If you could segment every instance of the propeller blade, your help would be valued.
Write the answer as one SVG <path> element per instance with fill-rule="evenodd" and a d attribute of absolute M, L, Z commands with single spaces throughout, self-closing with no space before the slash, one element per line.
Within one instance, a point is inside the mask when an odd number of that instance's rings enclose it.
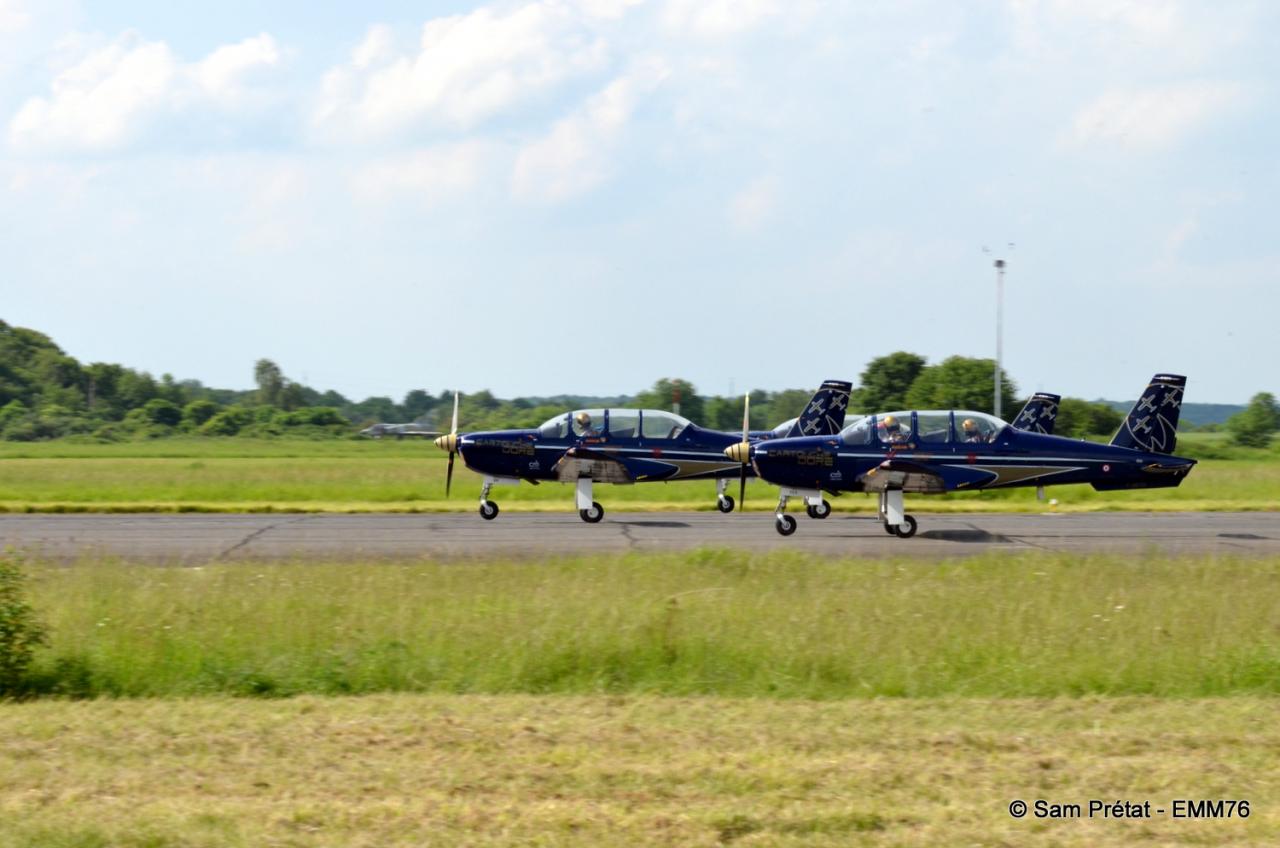
<path fill-rule="evenodd" d="M 749 448 L 743 451 L 742 463 L 740 472 L 739 511 L 745 511 L 745 490 L 748 464 Z M 750 394 L 746 393 L 744 397 L 743 436 L 743 444 L 748 445 L 749 425 L 749 414 Z"/>
<path fill-rule="evenodd" d="M 446 499 L 450 496 L 452 476 L 454 467 L 456 453 L 459 403 L 459 392 L 455 390 L 453 409 L 452 413 L 451 430 L 449 436 L 437 440 L 437 445 L 447 444 L 449 455 L 446 480 Z"/>

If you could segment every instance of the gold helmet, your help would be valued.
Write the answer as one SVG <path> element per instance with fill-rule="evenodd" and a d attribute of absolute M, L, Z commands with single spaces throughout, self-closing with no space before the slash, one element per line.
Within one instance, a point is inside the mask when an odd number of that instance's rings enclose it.
<path fill-rule="evenodd" d="M 976 428 L 976 424 L 973 419 L 966 418 L 962 423 L 963 430 L 967 432 L 973 432 Z"/>
<path fill-rule="evenodd" d="M 898 423 L 895 417 L 891 415 L 887 415 L 883 420 L 884 427 L 889 430 L 893 430 L 898 429 Z"/>
<path fill-rule="evenodd" d="M 575 420 L 579 426 L 585 428 L 590 427 L 591 423 L 591 417 L 589 413 L 585 411 L 580 411 L 575 416 Z"/>

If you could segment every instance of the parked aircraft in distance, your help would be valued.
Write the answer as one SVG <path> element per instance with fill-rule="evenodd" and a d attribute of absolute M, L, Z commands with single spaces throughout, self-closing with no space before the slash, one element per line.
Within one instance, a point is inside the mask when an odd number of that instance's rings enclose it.
<path fill-rule="evenodd" d="M 717 484 L 717 506 L 722 513 L 732 512 L 736 501 L 725 491 L 732 478 L 740 479 L 739 498 L 743 497 L 750 469 L 738 461 L 725 461 L 724 448 L 738 441 L 740 435 L 701 427 L 674 413 L 652 409 L 603 408 L 574 410 L 558 414 L 536 428 L 467 433 L 457 433 L 458 398 L 456 394 L 451 432 L 434 440 L 438 447 L 449 452 L 446 493 L 450 490 L 455 452 L 461 455 L 467 467 L 484 476 L 479 513 L 486 519 L 496 518 L 500 508 L 488 498 L 493 485 L 555 481 L 575 484 L 578 512 L 583 521 L 594 524 L 603 518 L 604 508 L 593 500 L 593 482 L 623 484 L 676 480 L 715 479 Z M 766 431 L 746 431 L 751 442 L 796 436 L 834 436 L 842 428 L 852 384 L 841 381 L 825 381 L 799 416 Z M 749 412 L 744 409 L 744 431 Z"/>
<path fill-rule="evenodd" d="M 810 504 L 824 492 L 874 492 L 880 494 L 879 516 L 887 532 L 909 539 L 917 530 L 917 520 L 903 511 L 904 493 L 939 494 L 946 492 L 1077 483 L 1088 483 L 1100 491 L 1178 486 L 1196 462 L 1172 455 L 1186 377 L 1156 374 L 1110 443 L 1105 445 L 1016 428 L 986 413 L 960 410 L 907 410 L 866 415 L 846 426 L 837 437 L 791 438 L 725 449 L 727 457 L 739 459 L 746 454 L 759 477 L 782 488 L 775 515 L 776 529 L 784 536 L 795 532 L 796 522 L 784 512 L 789 498 L 802 497 Z"/>

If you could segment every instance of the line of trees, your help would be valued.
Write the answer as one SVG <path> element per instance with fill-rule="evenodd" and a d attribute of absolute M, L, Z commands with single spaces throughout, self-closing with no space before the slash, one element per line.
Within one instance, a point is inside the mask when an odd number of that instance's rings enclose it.
<path fill-rule="evenodd" d="M 254 390 L 230 390 L 207 387 L 195 380 L 176 380 L 168 373 L 157 379 L 144 372 L 109 363 L 80 364 L 42 333 L 0 322 L 0 439 L 36 440 L 75 436 L 111 441 L 182 434 L 273 437 L 287 434 L 320 438 L 349 436 L 367 423 L 416 421 L 439 430 L 448 428 L 454 392 L 409 391 L 401 401 L 379 395 L 355 403 L 334 390 L 322 392 L 288 378 L 275 362 L 262 358 L 253 365 Z M 993 411 L 994 361 L 956 356 L 931 364 L 921 354 L 899 351 L 869 361 L 850 400 L 850 413 L 919 408 L 958 408 Z M 623 405 L 670 409 L 678 401 L 681 414 L 699 424 L 733 432 L 742 426 L 742 398 L 700 394 L 687 379 L 663 379 L 634 396 L 590 397 L 569 395 L 499 399 L 486 389 L 461 396 L 460 423 L 471 430 L 535 426 L 566 409 Z M 1081 438 L 1109 435 L 1119 427 L 1124 414 L 1106 404 L 1065 397 L 1060 407 L 1056 433 Z M 1264 447 L 1280 424 L 1280 411 L 1272 394 L 1261 394 L 1225 425 L 1238 444 Z M 800 414 L 813 392 L 812 388 L 776 391 L 751 390 L 751 428 L 765 429 Z M 1022 401 L 1014 381 L 1002 372 L 1002 413 L 1012 418 Z"/>

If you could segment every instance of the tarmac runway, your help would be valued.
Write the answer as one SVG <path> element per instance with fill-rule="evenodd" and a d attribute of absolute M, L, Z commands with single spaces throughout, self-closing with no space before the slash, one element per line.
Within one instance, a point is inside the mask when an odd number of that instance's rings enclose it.
<path fill-rule="evenodd" d="M 825 520 L 812 520 L 799 512 L 797 533 L 785 538 L 776 533 L 770 512 L 724 515 L 717 513 L 611 513 L 599 524 L 589 526 L 572 513 L 505 513 L 489 522 L 472 513 L 440 514 L 188 514 L 184 515 L 48 514 L 0 514 L 0 547 L 14 547 L 38 556 L 69 561 L 102 556 L 159 562 L 188 563 L 255 558 L 336 560 L 418 557 L 456 558 L 671 551 L 705 547 L 729 547 L 758 551 L 790 549 L 828 556 L 914 556 L 938 558 L 1002 551 L 1107 552 L 1133 554 L 1154 550 L 1175 554 L 1280 555 L 1280 514 L 1260 513 L 918 514 L 919 533 L 908 541 L 889 536 L 873 517 L 836 514 Z"/>

